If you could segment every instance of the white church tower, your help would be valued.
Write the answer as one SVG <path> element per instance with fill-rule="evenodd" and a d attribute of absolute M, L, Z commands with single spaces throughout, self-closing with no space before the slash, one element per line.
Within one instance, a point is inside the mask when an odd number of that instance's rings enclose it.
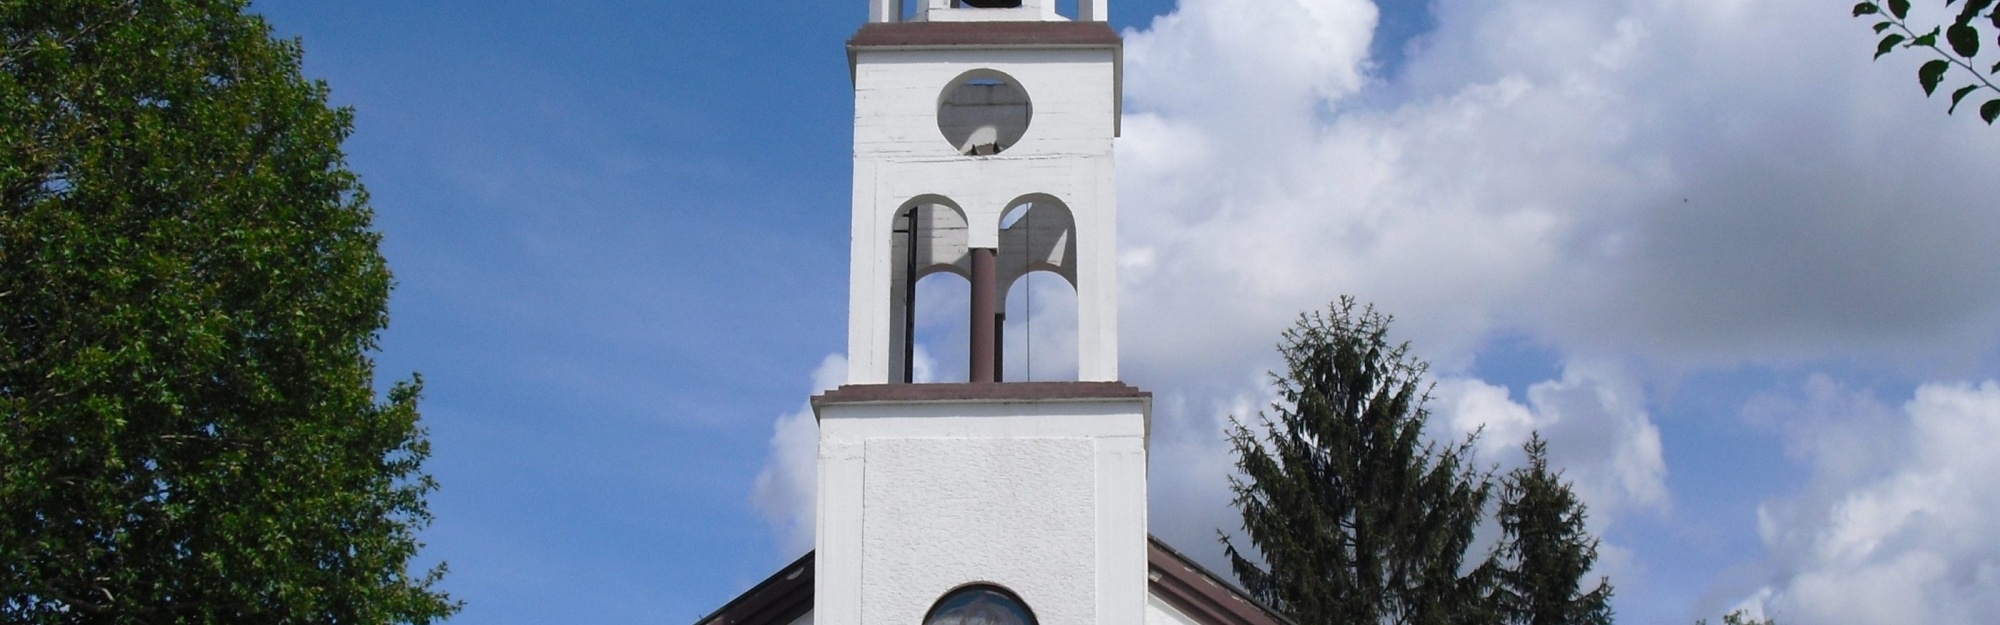
<path fill-rule="evenodd" d="M 1275 612 L 1147 533 L 1147 478 L 1150 394 L 1119 382 L 1114 141 L 1119 132 L 1122 40 L 1105 22 L 1107 0 L 1063 0 L 1071 15 L 1057 10 L 1057 0 L 868 0 L 870 20 L 848 43 L 855 101 L 848 384 L 812 399 L 819 425 L 816 548 L 695 623 L 709 625 L 1292 625 Z M 1002 381 L 1004 293 L 1034 271 L 1059 275 L 1076 291 L 1077 381 Z M 916 383 L 914 320 L 918 280 L 938 272 L 961 276 L 969 286 L 967 382 Z"/>
<path fill-rule="evenodd" d="M 1060 15 L 1053 0 L 894 0 L 870 0 L 870 21 L 848 43 L 855 94 L 854 163 L 848 384 L 814 399 L 820 425 L 816 564 L 811 621 L 819 625 L 1002 623 L 1139 624 L 1146 621 L 1149 546 L 1146 513 L 1149 394 L 1118 382 L 1114 143 L 1118 133 L 1122 42 L 1105 22 L 1106 0 L 1079 0 L 1075 15 Z M 1036 270 L 1058 274 L 1076 289 L 1078 382 L 1004 382 L 1000 335 L 1004 295 L 1015 281 Z M 917 280 L 939 271 L 962 275 L 970 284 L 968 383 L 914 384 L 912 320 Z"/>

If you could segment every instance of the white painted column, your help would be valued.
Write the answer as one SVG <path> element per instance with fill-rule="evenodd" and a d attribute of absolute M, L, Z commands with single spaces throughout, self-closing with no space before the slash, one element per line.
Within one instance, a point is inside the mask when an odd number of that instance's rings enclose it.
<path fill-rule="evenodd" d="M 904 0 L 870 0 L 870 22 L 877 23 L 898 22 L 902 20 L 904 8 Z"/>
<path fill-rule="evenodd" d="M 1108 22 L 1108 0 L 1078 0 L 1078 22 Z"/>

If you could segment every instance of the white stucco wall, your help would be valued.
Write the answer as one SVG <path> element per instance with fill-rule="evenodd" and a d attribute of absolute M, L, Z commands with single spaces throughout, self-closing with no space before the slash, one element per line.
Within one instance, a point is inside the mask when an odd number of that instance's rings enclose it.
<path fill-rule="evenodd" d="M 891 337 L 897 302 L 892 283 L 897 271 L 892 235 L 899 211 L 920 198 L 942 198 L 965 214 L 967 246 L 998 249 L 1002 243 L 1000 224 L 1004 211 L 1021 199 L 1041 193 L 1066 205 L 1074 224 L 1079 380 L 1117 381 L 1116 195 L 1113 141 L 1117 131 L 1118 60 L 1109 48 L 951 48 L 947 49 L 864 49 L 857 54 L 855 68 L 856 103 L 850 291 L 849 382 L 857 384 L 889 383 L 898 354 Z M 945 89 L 966 72 L 979 69 L 1003 72 L 1025 88 L 1033 102 L 1032 122 L 1020 141 L 999 155 L 964 156 L 939 131 L 938 102 Z"/>
<path fill-rule="evenodd" d="M 1145 625 L 1205 625 L 1175 608 L 1160 598 L 1149 593 L 1146 608 Z"/>
<path fill-rule="evenodd" d="M 821 407 L 820 498 L 814 619 L 824 625 L 919 623 L 935 601 L 954 588 L 973 583 L 998 584 L 1018 594 L 1044 623 L 1138 623 L 1146 618 L 1146 465 L 1147 407 L 1144 399 L 842 404 Z"/>

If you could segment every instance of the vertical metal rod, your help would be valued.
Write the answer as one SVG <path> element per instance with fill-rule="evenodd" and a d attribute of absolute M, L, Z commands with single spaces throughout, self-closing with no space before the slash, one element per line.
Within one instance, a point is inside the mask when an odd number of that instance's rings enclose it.
<path fill-rule="evenodd" d="M 996 313 L 993 320 L 995 340 L 994 361 L 994 382 L 1005 382 L 1004 367 L 1005 340 L 1004 335 L 1005 311 Z"/>
<path fill-rule="evenodd" d="M 918 267 L 919 219 L 921 205 L 911 206 L 907 219 L 908 240 L 906 247 L 906 257 L 903 340 L 903 382 L 906 384 L 914 382 L 914 365 L 916 313 L 916 283 Z"/>
<path fill-rule="evenodd" d="M 1034 226 L 1034 207 L 1031 202 L 1026 208 L 1021 220 L 1025 229 L 1023 233 L 1024 244 L 1023 265 L 1020 279 L 1024 285 L 1024 308 L 1028 316 L 1025 320 L 1023 343 L 1024 349 L 1024 381 L 1032 381 L 1032 323 L 1034 312 L 1032 301 L 1033 280 L 1029 278 L 1031 273 L 1030 256 L 1036 249 L 1033 244 Z"/>
<path fill-rule="evenodd" d="M 996 323 L 998 311 L 995 301 L 996 281 L 996 250 L 989 248 L 975 248 L 971 251 L 970 338 L 968 377 L 969 382 L 997 382 L 997 376 L 994 368 L 997 362 Z"/>

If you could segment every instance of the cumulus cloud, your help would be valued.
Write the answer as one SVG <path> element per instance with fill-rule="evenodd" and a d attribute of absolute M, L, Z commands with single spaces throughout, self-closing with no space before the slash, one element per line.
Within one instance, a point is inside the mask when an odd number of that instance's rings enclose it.
<path fill-rule="evenodd" d="M 1442 380 L 1436 388 L 1437 414 L 1454 433 L 1482 432 L 1475 451 L 1482 462 L 1509 468 L 1523 464 L 1521 447 L 1536 431 L 1549 442 L 1550 464 L 1563 472 L 1591 512 L 1591 520 L 1600 531 L 1615 515 L 1636 510 L 1664 511 L 1669 503 L 1660 434 L 1646 408 L 1643 394 L 1631 377 L 1606 364 L 1584 362 L 1567 365 L 1562 379 L 1540 382 L 1528 388 L 1527 404 L 1514 402 L 1507 389 L 1471 377 Z"/>
<path fill-rule="evenodd" d="M 1801 431 L 1795 436 L 1818 463 L 1846 468 L 1821 472 L 1804 497 L 1767 505 L 1759 511 L 1760 532 L 1777 568 L 1770 584 L 1751 598 L 1757 609 L 1784 622 L 1827 624 L 1910 622 L 1966 624 L 1988 622 L 2000 608 L 2000 535 L 1991 530 L 2000 524 L 2000 454 L 1993 454 L 1992 443 L 2000 438 L 2000 381 L 1978 384 L 1925 384 L 1901 410 L 1905 436 L 1888 444 L 1854 445 L 1854 431 L 1838 426 Z M 1816 421 L 1810 399 L 1796 417 Z M 1808 395 L 1822 397 L 1839 390 L 1821 384 Z"/>
<path fill-rule="evenodd" d="M 1433 5 L 1439 27 L 1417 43 L 1399 75 L 1373 76 L 1366 54 L 1375 16 L 1363 0 L 1184 0 L 1178 12 L 1128 36 L 1128 118 L 1120 153 L 1127 301 L 1127 334 L 1172 340 L 1128 341 L 1128 359 L 1147 371 L 1190 363 L 1253 366 L 1291 315 L 1350 292 L 1396 313 L 1425 356 L 1447 370 L 1462 366 L 1497 326 L 1527 332 L 1563 349 L 1707 366 L 1877 354 L 1924 357 L 1941 350 L 1989 345 L 2000 309 L 2000 248 L 1985 244 L 2000 234 L 2000 214 L 1977 199 L 2000 195 L 2000 181 L 1986 174 L 2000 159 L 2000 145 L 1961 136 L 1982 130 L 1974 119 L 1944 117 L 1890 62 L 1868 63 L 1866 28 L 1810 0 L 1739 3 L 1573 0 L 1443 1 Z"/>
<path fill-rule="evenodd" d="M 816 515 L 817 421 L 810 404 L 776 419 L 765 466 L 755 479 L 752 495 L 752 502 L 778 535 L 781 547 L 787 552 L 803 552 L 813 548 Z M 836 387 L 846 381 L 847 361 L 842 355 L 828 355 L 813 372 L 812 390 L 817 394 Z"/>
<path fill-rule="evenodd" d="M 1182 0 L 1176 12 L 1127 35 L 1127 115 L 1119 144 L 1124 371 L 1156 394 L 1152 519 L 1158 532 L 1202 557 L 1216 527 L 1234 527 L 1222 472 L 1229 468 L 1221 415 L 1247 416 L 1269 399 L 1263 372 L 1277 365 L 1270 346 L 1297 314 L 1349 293 L 1397 315 L 1396 331 L 1443 376 L 1437 411 L 1457 428 L 1486 424 L 1488 452 L 1512 451 L 1531 429 L 1541 429 L 1597 515 L 1671 509 L 1662 437 L 1645 393 L 1686 373 L 1842 360 L 1922 373 L 1941 363 L 1977 362 L 1992 351 L 2000 321 L 2000 216 L 1989 199 L 2000 196 L 2000 145 L 1974 117 L 1950 117 L 1912 85 L 1913 63 L 1871 62 L 1868 26 L 1817 0 L 1694 3 L 1675 0 L 1439 0 L 1430 4 L 1437 28 L 1409 44 L 1402 65 L 1389 74 L 1367 56 L 1378 14 L 1367 0 Z M 1566 364 L 1561 378 L 1532 385 L 1521 399 L 1467 373 L 1501 333 L 1548 345 Z"/>

